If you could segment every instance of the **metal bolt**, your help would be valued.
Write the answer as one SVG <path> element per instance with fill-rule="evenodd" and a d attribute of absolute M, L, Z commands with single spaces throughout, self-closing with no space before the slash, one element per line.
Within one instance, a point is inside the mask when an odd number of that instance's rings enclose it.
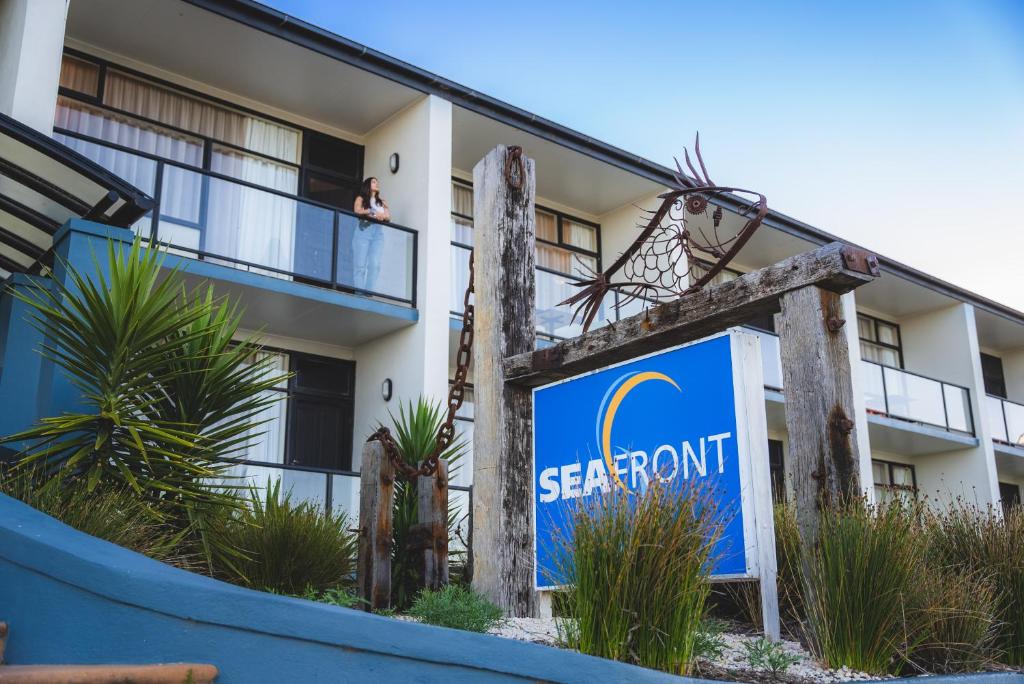
<path fill-rule="evenodd" d="M 842 329 L 846 322 L 846 320 L 835 316 L 831 316 L 826 320 L 826 324 L 829 331 L 835 333 Z"/>

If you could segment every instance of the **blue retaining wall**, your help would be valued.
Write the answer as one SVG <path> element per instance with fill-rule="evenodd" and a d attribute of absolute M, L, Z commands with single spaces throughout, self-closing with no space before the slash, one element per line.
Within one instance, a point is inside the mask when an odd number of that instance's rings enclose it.
<path fill-rule="evenodd" d="M 676 682 L 701 682 L 547 647 L 488 636 L 405 622 L 352 610 L 248 590 L 175 568 L 77 531 L 13 499 L 0 495 L 0 618 L 11 626 L 5 659 L 9 664 L 202 662 L 218 666 L 222 683 L 285 682 L 445 681 Z"/>

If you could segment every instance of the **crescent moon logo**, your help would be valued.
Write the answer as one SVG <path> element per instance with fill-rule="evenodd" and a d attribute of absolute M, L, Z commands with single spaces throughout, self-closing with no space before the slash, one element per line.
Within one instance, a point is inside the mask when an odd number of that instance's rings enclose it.
<path fill-rule="evenodd" d="M 611 447 L 611 436 L 616 414 L 621 404 L 633 389 L 648 381 L 662 381 L 671 385 L 678 391 L 682 391 L 675 381 L 663 373 L 651 371 L 645 371 L 622 376 L 610 387 L 603 401 L 599 421 L 599 441 L 609 475 L 618 486 L 628 493 L 629 489 L 619 476 L 615 467 Z"/>

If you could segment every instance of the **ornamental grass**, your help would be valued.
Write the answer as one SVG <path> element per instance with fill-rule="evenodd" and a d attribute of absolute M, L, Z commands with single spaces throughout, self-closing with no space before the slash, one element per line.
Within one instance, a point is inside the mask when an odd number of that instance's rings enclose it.
<path fill-rule="evenodd" d="M 554 541 L 558 579 L 567 582 L 558 599 L 565 619 L 560 621 L 560 637 L 566 647 L 589 654 L 679 674 L 691 672 L 710 587 L 708 571 L 719 527 L 706 498 L 693 489 L 681 493 L 659 486 L 650 486 L 644 494 L 626 494 L 617 490 L 580 500 L 570 514 L 572 537 Z"/>

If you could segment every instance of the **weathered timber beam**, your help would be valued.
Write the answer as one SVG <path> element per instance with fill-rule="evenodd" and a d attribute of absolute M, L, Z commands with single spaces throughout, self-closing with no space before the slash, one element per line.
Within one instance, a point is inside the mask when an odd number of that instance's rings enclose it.
<path fill-rule="evenodd" d="M 758 315 L 776 313 L 780 310 L 780 299 L 786 293 L 812 285 L 839 294 L 843 294 L 875 279 L 879 274 L 876 257 L 861 249 L 835 242 L 744 275 L 732 281 L 709 287 L 676 300 L 652 307 L 647 311 L 541 350 L 510 356 L 504 360 L 505 382 L 527 386 L 538 386 L 698 339 L 745 322 Z"/>

